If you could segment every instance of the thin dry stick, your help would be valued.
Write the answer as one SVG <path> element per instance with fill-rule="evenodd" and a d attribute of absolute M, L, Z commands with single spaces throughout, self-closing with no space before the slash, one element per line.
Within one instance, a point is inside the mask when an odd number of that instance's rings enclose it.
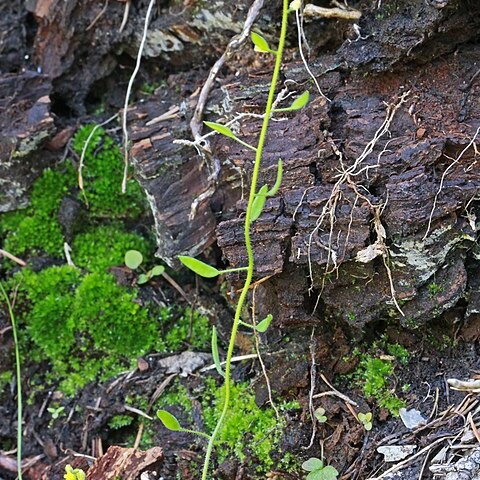
<path fill-rule="evenodd" d="M 386 476 L 399 470 L 410 463 L 413 460 L 420 456 L 429 451 L 437 445 L 442 442 L 443 442 L 449 438 L 454 438 L 454 436 L 447 436 L 440 438 L 425 447 L 419 451 L 417 453 L 398 463 L 380 475 L 376 477 L 371 477 L 366 480 L 379 480 L 386 477 Z"/>
<path fill-rule="evenodd" d="M 126 94 L 122 119 L 122 126 L 124 142 L 124 172 L 122 184 L 122 193 L 126 193 L 126 188 L 127 182 L 129 161 L 128 154 L 128 137 L 127 120 L 128 106 L 131 93 L 132 87 L 141 65 L 141 59 L 146 41 L 151 14 L 154 5 L 156 0 L 150 0 L 145 19 L 143 34 L 137 56 L 135 67 L 129 81 Z"/>
<path fill-rule="evenodd" d="M 300 55 L 305 68 L 308 73 L 315 84 L 320 95 L 324 98 L 329 102 L 332 102 L 329 98 L 324 95 L 316 78 L 313 74 L 309 67 L 308 63 L 304 55 L 302 44 L 302 40 L 303 36 L 302 26 L 300 16 L 300 9 L 295 11 L 296 17 L 297 28 L 298 38 L 298 43 Z"/>
<path fill-rule="evenodd" d="M 256 328 L 253 329 L 255 340 L 255 347 L 259 362 L 261 366 L 264 378 L 266 383 L 269 401 L 270 404 L 274 410 L 278 421 L 280 422 L 280 414 L 273 400 L 271 386 L 267 371 L 260 352 L 260 338 Z M 256 310 L 255 295 L 258 284 L 256 284 L 253 289 L 252 298 L 252 322 L 255 328 L 256 324 Z"/>
<path fill-rule="evenodd" d="M 310 375 L 310 380 L 309 403 L 309 411 L 312 423 L 312 433 L 309 445 L 307 447 L 303 447 L 306 451 L 312 447 L 315 437 L 316 433 L 316 425 L 317 425 L 313 403 L 314 393 L 316 386 L 316 371 L 315 350 L 314 339 L 315 329 L 313 326 L 310 341 L 311 364 Z"/>
<path fill-rule="evenodd" d="M 312 396 L 314 397 L 311 398 L 319 398 L 323 396 L 330 395 L 334 395 L 340 398 L 345 401 L 345 402 L 354 406 L 358 408 L 359 405 L 354 401 L 344 394 L 339 391 L 330 383 L 328 381 L 323 373 L 320 373 L 320 377 L 324 382 L 331 390 L 332 391 L 324 392 L 320 393 Z"/>
<path fill-rule="evenodd" d="M 26 262 L 10 253 L 2 249 L 0 249 L 0 257 L 2 257 L 2 256 L 9 259 L 15 263 L 16 263 L 24 268 L 27 264 Z"/>
<path fill-rule="evenodd" d="M 439 187 L 436 193 L 434 200 L 433 206 L 430 214 L 428 223 L 427 230 L 423 238 L 424 241 L 429 234 L 433 218 L 434 212 L 436 208 L 438 198 L 443 188 L 444 182 L 447 175 L 450 171 L 460 160 L 466 152 L 474 143 L 476 139 L 480 132 L 480 127 L 478 127 L 474 136 L 467 146 L 465 147 L 459 155 L 445 170 L 442 175 Z"/>
<path fill-rule="evenodd" d="M 361 18 L 362 14 L 359 10 L 350 9 L 348 10 L 340 8 L 327 8 L 321 7 L 311 4 L 307 4 L 303 12 L 305 16 L 314 17 L 329 18 L 344 19 L 342 20 L 356 21 Z"/>
<path fill-rule="evenodd" d="M 122 33 L 128 21 L 130 9 L 132 1 L 133 0 L 126 0 L 126 2 L 123 16 L 121 25 L 119 29 L 119 33 Z"/>
<path fill-rule="evenodd" d="M 196 140 L 201 136 L 203 112 L 210 92 L 214 82 L 219 72 L 232 52 L 241 46 L 248 37 L 253 24 L 256 20 L 264 4 L 264 0 L 255 0 L 249 10 L 247 16 L 242 32 L 231 40 L 227 46 L 225 51 L 219 59 L 215 63 L 211 70 L 207 79 L 201 90 L 196 108 L 192 119 L 190 125 L 194 140 Z"/>
<path fill-rule="evenodd" d="M 88 31 L 94 27 L 94 26 L 102 16 L 103 16 L 107 9 L 108 8 L 109 0 L 106 0 L 104 5 L 100 12 L 98 13 L 94 19 L 86 29 L 86 31 Z"/>

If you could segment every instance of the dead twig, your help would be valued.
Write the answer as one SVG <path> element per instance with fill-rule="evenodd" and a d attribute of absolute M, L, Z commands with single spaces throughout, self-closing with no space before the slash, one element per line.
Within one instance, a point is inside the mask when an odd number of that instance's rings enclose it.
<path fill-rule="evenodd" d="M 358 10 L 353 9 L 333 8 L 327 8 L 321 7 L 311 4 L 307 4 L 303 10 L 303 14 L 308 17 L 319 18 L 332 18 L 345 20 L 352 21 L 358 21 L 361 17 L 363 13 Z"/>
<path fill-rule="evenodd" d="M 257 329 L 253 329 L 255 341 L 255 347 L 259 362 L 261 366 L 263 375 L 265 379 L 268 394 L 269 402 L 271 406 L 275 412 L 277 420 L 280 422 L 280 414 L 273 400 L 272 392 L 270 382 L 266 368 L 262 357 L 260 351 L 260 339 Z M 255 295 L 258 284 L 253 288 L 252 299 L 252 322 L 255 328 L 256 327 L 256 310 Z"/>
<path fill-rule="evenodd" d="M 461 159 L 465 153 L 469 150 L 472 145 L 475 145 L 475 141 L 480 132 L 480 127 L 478 127 L 473 137 L 466 147 L 460 153 L 445 170 L 442 175 L 439 187 L 435 195 L 433 205 L 430 214 L 426 232 L 423 238 L 424 241 L 426 239 L 430 231 L 434 213 L 437 206 L 438 198 L 443 188 L 446 176 Z"/>
<path fill-rule="evenodd" d="M 248 37 L 251 29 L 260 12 L 264 4 L 264 0 L 254 0 L 254 1 L 248 12 L 246 20 L 242 32 L 238 35 L 232 38 L 221 57 L 215 63 L 212 68 L 206 81 L 201 90 L 195 111 L 191 121 L 190 126 L 194 140 L 196 140 L 201 136 L 203 112 L 210 92 L 214 82 L 219 72 L 232 52 L 240 47 Z"/>
<path fill-rule="evenodd" d="M 7 250 L 0 249 L 0 257 L 4 257 L 9 259 L 15 263 L 16 263 L 24 268 L 27 264 L 26 262 L 12 254 L 6 251 Z"/>
<path fill-rule="evenodd" d="M 104 5 L 100 12 L 96 15 L 92 22 L 90 23 L 86 29 L 86 31 L 87 31 L 91 30 L 94 26 L 105 13 L 108 7 L 109 1 L 110 0 L 106 0 Z"/>
<path fill-rule="evenodd" d="M 133 0 L 127 0 L 125 4 L 124 13 L 121 25 L 119 29 L 119 33 L 122 33 L 128 21 L 130 9 L 132 1 Z"/>
<path fill-rule="evenodd" d="M 133 72 L 129 80 L 126 93 L 122 118 L 122 125 L 124 144 L 124 171 L 122 185 L 122 193 L 126 193 L 126 190 L 128 174 L 129 159 L 128 154 L 128 138 L 127 119 L 128 107 L 133 84 L 140 68 L 142 56 L 146 40 L 152 10 L 156 0 L 150 0 L 145 19 L 143 33 L 136 59 L 136 64 Z M 127 5 L 131 2 L 128 0 Z"/>

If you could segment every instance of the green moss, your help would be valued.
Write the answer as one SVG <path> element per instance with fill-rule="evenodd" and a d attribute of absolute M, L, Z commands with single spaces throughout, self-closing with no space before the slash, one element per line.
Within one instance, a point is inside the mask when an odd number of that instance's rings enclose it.
<path fill-rule="evenodd" d="M 90 231 L 76 236 L 72 246 L 72 258 L 76 265 L 83 267 L 92 272 L 103 271 L 112 266 L 124 265 L 124 260 L 125 252 L 131 249 L 139 250 L 144 256 L 148 256 L 149 250 L 148 242 L 142 237 L 136 234 L 123 232 L 121 227 L 110 225 L 90 229 Z"/>
<path fill-rule="evenodd" d="M 357 352 L 355 355 L 360 357 L 359 364 L 353 375 L 354 381 L 361 386 L 364 393 L 367 397 L 375 399 L 379 407 L 387 409 L 393 416 L 398 416 L 400 408 L 405 407 L 405 402 L 397 397 L 395 391 L 392 387 L 392 379 L 394 375 L 395 366 L 399 363 L 404 365 L 408 363 L 409 353 L 405 348 L 397 344 L 386 344 L 384 338 L 382 341 L 374 343 L 370 349 L 375 351 L 382 350 L 387 350 L 391 357 L 379 354 L 361 353 Z"/>
<path fill-rule="evenodd" d="M 78 195 L 77 173 L 70 163 L 66 163 L 54 170 L 46 169 L 34 184 L 32 189 L 30 206 L 25 210 L 0 216 L 0 238 L 4 238 L 4 248 L 14 254 L 19 255 L 29 254 L 34 255 L 45 253 L 52 256 L 63 257 L 64 237 L 58 218 L 59 210 L 63 198 L 68 194 L 74 196 Z M 121 188 L 123 173 L 123 159 L 119 148 L 111 138 L 106 135 L 104 129 L 97 129 L 90 142 L 84 159 L 85 165 L 83 173 L 86 203 L 86 208 L 89 215 L 87 226 L 98 218 L 111 220 L 116 219 L 136 218 L 145 210 L 145 199 L 141 188 L 133 178 L 128 179 L 126 194 L 121 194 Z M 87 126 L 80 129 L 74 137 L 72 145 L 77 154 L 81 155 L 83 146 L 93 127 Z M 141 245 L 134 248 L 141 249 Z"/>
<path fill-rule="evenodd" d="M 45 170 L 40 178 L 35 182 L 31 197 L 31 206 L 25 210 L 1 217 L 0 228 L 5 233 L 5 249 L 16 255 L 21 255 L 25 253 L 36 254 L 44 252 L 50 255 L 61 257 L 63 253 L 63 245 L 64 241 L 61 228 L 58 222 L 58 211 L 63 197 L 74 184 L 74 174 L 72 166 L 66 165 L 60 171 Z"/>
<path fill-rule="evenodd" d="M 149 319 L 147 310 L 135 302 L 136 295 L 118 286 L 111 275 L 104 273 L 93 273 L 85 276 L 82 283 L 77 289 L 72 314 L 77 329 L 87 331 L 93 340 L 96 350 L 102 350 L 106 353 L 125 354 L 130 357 L 142 354 L 149 349 L 153 342 L 157 331 L 156 324 Z"/>
<path fill-rule="evenodd" d="M 386 344 L 386 348 L 389 354 L 395 357 L 402 365 L 406 365 L 408 362 L 410 355 L 407 349 L 401 345 L 399 344 Z"/>
<path fill-rule="evenodd" d="M 131 425 L 134 421 L 134 420 L 131 416 L 125 415 L 114 415 L 109 421 L 108 426 L 112 429 L 117 430 Z"/>
<path fill-rule="evenodd" d="M 166 310 L 161 308 L 159 315 L 161 320 L 163 333 L 158 339 L 155 349 L 159 352 L 171 353 L 188 346 L 193 349 L 202 350 L 209 349 L 211 334 L 211 327 L 208 318 L 197 311 L 188 308 L 181 311 L 174 309 Z"/>
<path fill-rule="evenodd" d="M 145 208 L 145 201 L 143 193 L 137 182 L 132 178 L 128 178 L 126 192 L 122 195 L 121 190 L 124 168 L 123 157 L 119 147 L 105 132 L 102 128 L 97 128 L 88 144 L 84 159 L 84 168 L 82 174 L 84 183 L 85 195 L 90 215 L 94 217 L 107 218 L 137 218 Z M 81 155 L 85 144 L 94 126 L 88 125 L 81 128 L 73 138 L 72 147 L 77 154 Z"/>
<path fill-rule="evenodd" d="M 187 415 L 191 412 L 192 405 L 191 401 L 188 395 L 188 391 L 177 379 L 171 387 L 163 394 L 161 396 L 155 404 L 153 409 L 168 409 L 168 407 L 177 406 L 181 407 Z"/>
<path fill-rule="evenodd" d="M 98 377 L 107 378 L 130 364 L 131 360 L 144 353 L 155 343 L 158 333 L 158 326 L 156 320 L 148 316 L 148 311 L 137 303 L 135 294 L 116 284 L 115 279 L 107 273 L 94 272 L 83 276 L 78 269 L 66 266 L 48 268 L 38 273 L 27 270 L 22 271 L 16 278 L 20 284 L 20 294 L 24 300 L 24 311 L 21 317 L 25 325 L 30 341 L 33 345 L 31 350 L 24 344 L 24 350 L 28 349 L 29 358 L 39 360 L 46 357 L 51 362 L 54 370 L 52 380 L 56 377 L 63 379 L 61 388 L 68 394 L 72 394 L 79 388 Z"/>
<path fill-rule="evenodd" d="M 247 451 L 256 458 L 260 471 L 266 472 L 273 466 L 274 462 L 271 456 L 272 451 L 278 440 L 278 434 L 281 429 L 282 425 L 278 425 L 274 410 L 270 408 L 260 409 L 255 402 L 255 397 L 248 383 L 231 384 L 231 407 L 228 411 L 218 438 L 218 446 L 217 450 L 219 463 L 232 454 L 242 461 L 246 458 Z M 206 380 L 207 389 L 204 395 L 202 403 L 204 411 L 204 420 L 206 429 L 209 433 L 215 428 L 224 403 L 225 387 L 217 388 L 215 381 L 211 377 Z"/>
<path fill-rule="evenodd" d="M 0 396 L 2 392 L 12 381 L 13 379 L 13 372 L 11 371 L 5 371 L 0 373 Z"/>

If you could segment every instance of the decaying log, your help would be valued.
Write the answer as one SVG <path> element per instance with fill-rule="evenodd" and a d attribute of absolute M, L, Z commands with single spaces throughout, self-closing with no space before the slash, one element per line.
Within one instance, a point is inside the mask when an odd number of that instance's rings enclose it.
<path fill-rule="evenodd" d="M 25 194 L 31 184 L 48 162 L 48 155 L 37 155 L 36 151 L 54 131 L 54 121 L 50 111 L 50 103 L 51 81 L 45 76 L 29 71 L 19 74 L 6 74 L 0 77 L 0 212 L 8 211 L 25 205 L 27 200 Z"/>
<path fill-rule="evenodd" d="M 27 45 L 27 31 L 25 19 L 28 13 L 22 0 L 14 0 L 0 3 L 0 72 L 5 73 L 18 71 L 23 65 L 29 52 Z"/>
<path fill-rule="evenodd" d="M 133 480 L 139 478 L 142 473 L 147 470 L 156 470 L 163 460 L 163 450 L 159 447 L 154 447 L 144 452 L 131 448 L 124 448 L 116 446 L 111 446 L 103 456 L 98 459 L 87 473 L 87 480 L 113 480 L 117 478 L 121 478 L 127 480 Z"/>
<path fill-rule="evenodd" d="M 365 15 L 357 41 L 346 41 L 335 55 L 321 56 L 312 62 L 314 73 L 331 102 L 311 91 L 312 100 L 306 109 L 271 123 L 259 184 L 274 182 L 278 157 L 284 161 L 284 177 L 279 195 L 266 202 L 266 208 L 252 228 L 257 278 L 275 275 L 257 287 L 258 316 L 271 312 L 279 324 L 291 325 L 314 322 L 319 318 L 339 317 L 357 327 L 392 315 L 412 327 L 440 314 L 470 294 L 472 265 L 479 263 L 471 252 L 477 238 L 478 194 L 480 190 L 476 136 L 480 124 L 479 83 L 476 75 L 480 58 L 478 47 L 461 44 L 476 37 L 480 16 L 480 5 L 468 1 L 422 2 L 398 2 L 397 11 L 380 20 L 380 15 Z M 220 136 L 209 137 L 212 152 L 204 152 L 203 158 L 191 147 L 173 144 L 172 139 L 188 138 L 187 124 L 195 104 L 194 97 L 181 105 L 181 99 L 153 99 L 134 108 L 139 114 L 133 119 L 135 168 L 153 206 L 160 256 L 168 261 L 181 253 L 196 254 L 216 240 L 229 266 L 244 266 L 246 259 L 243 241 L 243 218 L 246 202 L 242 186 L 248 185 L 253 163 L 252 152 L 231 140 Z M 246 142 L 255 143 L 262 119 L 249 114 L 262 114 L 270 76 L 265 69 L 225 78 L 220 88 L 212 93 L 207 119 L 222 122 L 234 120 L 232 127 Z M 291 93 L 302 92 L 310 79 L 301 64 L 290 63 L 283 70 Z M 174 104 L 180 108 L 177 116 L 152 126 L 154 117 L 169 111 Z M 389 30 L 375 33 L 378 26 Z M 192 208 L 199 195 L 203 200 Z M 405 35 L 406 24 L 412 35 Z"/>
<path fill-rule="evenodd" d="M 132 60 L 137 57 L 148 5 L 148 1 L 131 2 L 126 23 L 123 27 L 126 2 L 117 0 L 66 0 L 36 0 L 28 5 L 38 24 L 34 47 L 34 58 L 38 67 L 55 81 L 56 96 L 75 112 L 85 114 L 84 102 L 91 91 L 92 86 L 112 73 L 116 68 L 115 83 L 120 79 L 126 84 L 133 68 L 132 61 L 121 56 L 126 53 Z M 245 15 L 250 5 L 250 0 L 205 2 L 198 0 L 181 2 L 173 1 L 159 2 L 149 26 L 147 38 L 143 54 L 145 63 L 150 59 L 155 59 L 156 81 L 160 81 L 164 76 L 164 67 L 186 70 L 193 65 L 207 65 L 229 41 L 232 35 L 241 32 Z M 272 2 L 265 9 L 266 15 L 260 22 L 259 26 L 269 32 L 272 18 L 278 18 L 278 8 Z M 105 87 L 102 82 L 97 84 L 103 91 Z"/>

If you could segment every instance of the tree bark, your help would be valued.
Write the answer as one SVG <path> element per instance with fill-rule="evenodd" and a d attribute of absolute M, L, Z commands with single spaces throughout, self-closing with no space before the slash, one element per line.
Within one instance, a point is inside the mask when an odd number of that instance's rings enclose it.
<path fill-rule="evenodd" d="M 277 117 L 270 128 L 259 185 L 274 183 L 278 158 L 284 161 L 284 177 L 279 194 L 268 200 L 262 216 L 252 225 L 257 279 L 273 275 L 257 287 L 257 315 L 272 313 L 277 324 L 293 326 L 336 317 L 359 329 L 368 322 L 393 317 L 412 327 L 442 314 L 453 306 L 475 300 L 478 261 L 476 256 L 479 174 L 475 141 L 480 121 L 478 62 L 480 55 L 475 44 L 479 24 L 480 5 L 467 1 L 426 2 L 422 0 L 363 10 L 362 25 L 333 55 L 318 55 L 311 62 L 312 70 L 328 100 L 319 95 L 301 63 L 290 61 L 284 68 L 285 84 L 294 96 L 309 87 L 313 98 L 305 110 Z M 227 264 L 233 267 L 245 265 L 246 259 L 243 237 L 243 221 L 246 194 L 253 163 L 252 151 L 222 136 L 209 137 L 210 147 L 201 157 L 193 148 L 174 144 L 173 139 L 188 138 L 188 122 L 195 104 L 195 95 L 187 99 L 180 97 L 156 99 L 135 107 L 133 156 L 138 177 L 149 196 L 156 222 L 159 255 L 170 263 L 177 254 L 195 255 L 216 241 Z M 227 76 L 212 94 L 207 112 L 207 120 L 223 122 L 234 120 L 233 128 L 245 142 L 256 144 L 269 81 L 268 62 L 258 70 L 252 64 L 245 74 Z M 173 118 L 154 123 L 154 117 L 177 108 Z M 191 79 L 179 76 L 175 81 L 191 85 L 189 92 L 194 92 Z"/>

